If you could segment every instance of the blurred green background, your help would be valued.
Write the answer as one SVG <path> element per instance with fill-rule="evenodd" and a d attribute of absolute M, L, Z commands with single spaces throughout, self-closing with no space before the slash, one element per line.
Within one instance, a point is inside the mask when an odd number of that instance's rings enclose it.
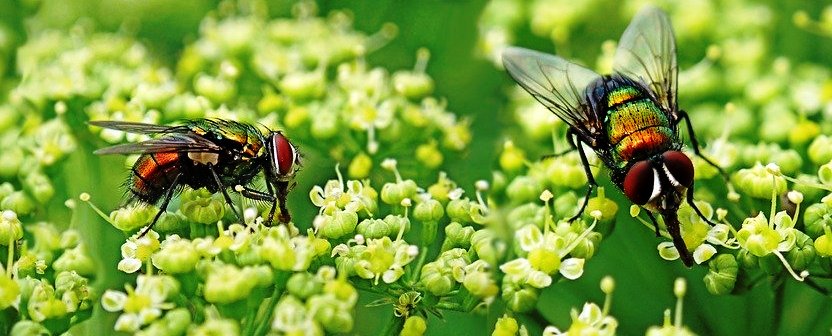
<path fill-rule="evenodd" d="M 787 278 L 784 292 L 773 292 L 766 280 L 744 295 L 716 297 L 707 293 L 701 280 L 706 271 L 702 268 L 686 269 L 679 263 L 667 263 L 656 256 L 656 238 L 630 218 L 626 211 L 620 211 L 617 231 L 605 239 L 597 256 L 587 264 L 586 273 L 579 280 L 559 282 L 543 292 L 539 304 L 540 317 L 561 328 L 570 325 L 569 310 L 588 301 L 603 303 L 603 295 L 597 286 L 604 275 L 612 275 L 617 282 L 611 314 L 619 320 L 619 333 L 623 335 L 643 334 L 648 326 L 661 324 L 663 311 L 675 305 L 672 288 L 675 277 L 686 277 L 689 283 L 683 321 L 696 333 L 708 335 L 764 334 L 803 335 L 829 334 L 832 323 L 831 300 Z M 389 22 L 397 25 L 399 32 L 395 39 L 368 57 L 369 64 L 394 70 L 411 68 L 415 62 L 417 49 L 424 47 L 430 50 L 431 56 L 427 71 L 436 82 L 435 96 L 447 98 L 448 110 L 472 117 L 474 140 L 468 152 L 456 158 L 447 158 L 446 168 L 460 185 L 469 187 L 477 180 L 490 178 L 499 149 L 506 137 L 503 129 L 513 121 L 505 112 L 508 90 L 513 84 L 507 75 L 477 54 L 478 21 L 487 1 L 439 0 L 406 1 L 343 0 L 319 2 L 320 13 L 346 9 L 353 14 L 355 29 L 372 34 Z M 98 30 L 124 32 L 136 36 L 151 49 L 154 56 L 172 69 L 185 43 L 195 38 L 201 19 L 209 12 L 224 5 L 222 1 L 116 0 L 5 0 L 0 3 L 0 23 L 11 29 L 12 35 L 3 37 L 18 45 L 25 41 L 29 32 L 50 28 L 67 29 L 80 21 L 87 20 Z M 793 61 L 832 65 L 832 40 L 795 28 L 789 14 L 799 9 L 816 16 L 829 1 L 765 1 L 779 14 L 768 39 L 773 54 L 790 57 Z M 629 19 L 619 16 L 598 15 L 579 25 L 580 29 L 572 34 L 571 56 L 592 63 L 604 39 L 618 39 Z M 445 321 L 430 320 L 429 335 L 487 334 L 493 327 L 496 313 L 484 316 L 455 313 L 446 315 Z M 355 334 L 373 334 L 386 319 L 390 307 L 358 309 Z M 682 69 L 702 58 L 709 41 L 700 44 L 678 46 Z M 312 166 L 302 176 L 301 187 L 322 183 L 331 177 L 331 167 Z M 536 37 L 521 27 L 517 42 L 524 46 L 547 51 L 556 50 L 549 40 Z M 272 1 L 269 8 L 274 16 L 288 16 L 290 1 Z M 0 67 L 3 76 L 14 77 L 15 55 L 6 55 L 7 62 Z M 291 201 L 297 204 L 308 203 L 307 194 L 296 193 Z M 606 1 L 608 12 L 620 12 L 615 1 Z M 621 204 L 627 204 L 617 192 L 608 192 Z M 681 106 L 686 106 L 685 92 L 680 92 Z M 299 218 L 309 220 L 314 213 L 304 213 Z M 363 296 L 363 304 L 372 301 L 373 297 Z M 94 179 L 87 179 L 88 188 L 93 188 Z M 731 97 L 720 97 L 720 105 Z M 593 38 L 582 39 L 584 31 Z M 541 332 L 532 328 L 532 335 Z"/>

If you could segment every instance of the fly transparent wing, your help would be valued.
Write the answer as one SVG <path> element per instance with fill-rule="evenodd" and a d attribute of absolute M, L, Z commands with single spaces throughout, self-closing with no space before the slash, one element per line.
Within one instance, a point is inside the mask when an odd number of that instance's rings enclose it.
<path fill-rule="evenodd" d="M 150 124 L 134 122 L 120 121 L 90 121 L 89 124 L 95 126 L 137 134 L 149 134 L 172 133 L 187 131 L 187 128 L 180 126 L 170 126 Z"/>
<path fill-rule="evenodd" d="M 100 155 L 115 154 L 147 154 L 169 152 L 218 152 L 222 151 L 222 147 L 200 136 L 193 134 L 174 134 L 160 138 L 148 140 L 136 143 L 132 143 L 117 145 L 97 150 L 93 153 Z"/>
<path fill-rule="evenodd" d="M 587 86 L 600 78 L 598 74 L 588 69 L 557 56 L 517 47 L 509 47 L 502 54 L 503 63 L 510 76 L 536 99 L 574 129 L 583 135 L 585 139 L 594 139 L 598 131 L 603 129 L 598 117 L 589 109 L 584 97 L 584 91 Z"/>
<path fill-rule="evenodd" d="M 638 12 L 623 34 L 620 41 L 614 57 L 613 67 L 615 71 L 642 82 L 648 86 L 654 93 L 660 104 L 670 113 L 675 113 L 677 105 L 677 81 L 678 71 L 676 59 L 676 50 L 673 30 L 668 17 L 660 8 L 648 6 Z"/>

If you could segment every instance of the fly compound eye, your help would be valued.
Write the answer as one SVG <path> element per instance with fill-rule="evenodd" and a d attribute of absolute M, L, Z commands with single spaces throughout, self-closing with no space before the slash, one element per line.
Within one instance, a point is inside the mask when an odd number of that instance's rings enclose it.
<path fill-rule="evenodd" d="M 690 187 L 693 182 L 694 171 L 692 162 L 688 156 L 681 152 L 677 151 L 668 151 L 662 154 L 665 172 L 670 182 L 676 186 L 681 186 L 686 188 Z"/>
<path fill-rule="evenodd" d="M 273 137 L 273 157 L 275 161 L 275 165 L 280 176 L 287 176 L 294 173 L 294 167 L 297 157 L 297 152 L 295 148 L 282 133 L 275 133 Z"/>
<path fill-rule="evenodd" d="M 628 199 L 634 203 L 640 205 L 644 205 L 660 194 L 660 183 L 658 175 L 648 161 L 644 160 L 636 163 L 629 169 L 624 179 L 623 190 Z"/>

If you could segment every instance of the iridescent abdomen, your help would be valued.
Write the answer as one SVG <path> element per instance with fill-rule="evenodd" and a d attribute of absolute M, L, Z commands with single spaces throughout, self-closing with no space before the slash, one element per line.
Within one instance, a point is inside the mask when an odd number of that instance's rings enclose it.
<path fill-rule="evenodd" d="M 641 95 L 636 88 L 629 86 L 621 86 L 609 92 L 606 100 L 608 109 L 605 123 L 613 157 L 620 167 L 624 167 L 630 160 L 643 158 L 666 150 L 672 146 L 673 136 L 673 130 L 666 114 L 648 97 Z"/>

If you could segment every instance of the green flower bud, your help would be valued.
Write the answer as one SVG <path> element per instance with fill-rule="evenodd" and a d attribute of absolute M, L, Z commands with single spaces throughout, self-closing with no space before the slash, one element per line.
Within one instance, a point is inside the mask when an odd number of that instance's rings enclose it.
<path fill-rule="evenodd" d="M 443 274 L 436 263 L 427 263 L 422 268 L 422 272 L 420 276 L 420 284 L 424 285 L 426 290 L 427 290 L 434 295 L 439 296 L 445 295 L 451 292 L 456 284 L 450 274 Z"/>
<path fill-rule="evenodd" d="M 29 250 L 22 255 L 15 263 L 17 269 L 17 273 L 19 278 L 31 277 L 35 278 L 38 274 L 42 274 L 45 269 L 45 263 L 43 260 L 39 260 L 37 256 Z M 39 267 L 40 264 L 43 267 Z"/>
<path fill-rule="evenodd" d="M 494 297 L 499 293 L 499 289 L 488 272 L 475 271 L 467 274 L 466 275 L 463 281 L 464 287 L 473 295 L 478 298 L 482 299 Z"/>
<path fill-rule="evenodd" d="M 186 240 L 178 240 L 170 241 L 166 240 L 162 245 L 160 250 L 151 256 L 152 265 L 169 274 L 175 274 L 186 273 L 194 270 L 199 259 L 199 255 L 191 242 Z"/>
<path fill-rule="evenodd" d="M 430 169 L 436 169 L 442 164 L 444 159 L 443 155 L 437 146 L 436 142 L 431 142 L 426 144 L 422 144 L 417 147 L 415 153 L 416 160 L 426 167 Z"/>
<path fill-rule="evenodd" d="M 266 260 L 275 268 L 281 270 L 293 270 L 297 257 L 297 253 L 289 241 L 282 239 L 269 238 L 265 238 L 260 249 L 261 257 Z"/>
<path fill-rule="evenodd" d="M 472 223 L 472 218 L 470 213 L 471 211 L 471 202 L 467 199 L 457 199 L 455 200 L 450 200 L 447 205 L 446 212 L 452 221 L 456 221 L 462 223 Z"/>
<path fill-rule="evenodd" d="M 824 257 L 828 257 L 832 256 L 832 228 L 826 225 L 825 229 L 825 233 L 814 240 L 814 247 L 818 255 Z"/>
<path fill-rule="evenodd" d="M 22 225 L 15 212 L 11 210 L 4 210 L 0 215 L 0 246 L 7 246 L 11 243 L 15 242 L 23 237 L 23 232 Z"/>
<path fill-rule="evenodd" d="M 455 247 L 461 247 L 467 249 L 470 245 L 472 235 L 475 231 L 473 227 L 467 226 L 463 227 L 460 223 L 456 222 L 452 222 L 445 227 L 446 240 L 443 246 L 443 251 Z"/>
<path fill-rule="evenodd" d="M 815 259 L 816 253 L 811 237 L 799 231 L 795 230 L 795 246 L 785 254 L 785 258 L 791 266 L 793 270 L 798 271 L 806 270 L 811 266 Z"/>
<path fill-rule="evenodd" d="M 0 184 L 0 200 L 10 195 L 14 192 L 14 188 L 11 183 L 7 182 L 3 182 L 5 183 Z"/>
<path fill-rule="evenodd" d="M 221 304 L 234 302 L 246 298 L 257 284 L 257 280 L 247 276 L 246 272 L 233 265 L 222 265 L 216 267 L 209 273 L 205 282 L 203 295 L 208 302 Z"/>
<path fill-rule="evenodd" d="M 12 336 L 21 336 L 44 335 L 51 335 L 52 333 L 43 325 L 37 322 L 29 320 L 20 320 L 13 326 L 9 335 Z"/>
<path fill-rule="evenodd" d="M 330 296 L 314 296 L 307 301 L 308 310 L 314 313 L 313 318 L 320 323 L 328 332 L 345 331 L 350 331 L 353 326 L 352 316 L 346 311 L 341 308 L 342 303 L 335 298 Z"/>
<path fill-rule="evenodd" d="M 382 202 L 392 205 L 399 205 L 403 199 L 407 197 L 404 192 L 402 185 L 398 183 L 385 183 L 382 188 L 381 193 L 381 198 Z"/>
<path fill-rule="evenodd" d="M 192 221 L 204 224 L 214 224 L 221 220 L 225 213 L 225 203 L 219 194 L 215 195 L 211 193 L 205 188 L 201 188 L 197 190 L 187 189 L 182 192 L 180 210 L 183 215 Z"/>
<path fill-rule="evenodd" d="M 738 263 L 732 254 L 719 254 L 708 262 L 709 268 L 708 274 L 703 278 L 706 287 L 711 294 L 720 295 L 730 294 L 733 290 L 737 279 L 738 269 Z"/>
<path fill-rule="evenodd" d="M 391 228 L 389 223 L 381 219 L 373 219 L 372 218 L 363 220 L 356 226 L 356 232 L 362 235 L 367 238 L 379 238 L 391 235 L 395 231 Z"/>
<path fill-rule="evenodd" d="M 809 120 L 802 120 L 797 123 L 789 132 L 789 141 L 791 145 L 796 147 L 801 146 L 813 139 L 821 132 L 820 126 L 816 123 Z"/>
<path fill-rule="evenodd" d="M 321 293 L 323 289 L 323 283 L 317 279 L 314 275 L 305 272 L 293 274 L 289 279 L 286 285 L 286 287 L 289 293 L 303 300 L 305 300 L 310 297 Z"/>
<path fill-rule="evenodd" d="M 552 185 L 566 187 L 572 189 L 584 188 L 587 183 L 587 179 L 586 174 L 579 157 L 577 154 L 569 154 L 544 161 L 545 167 L 545 176 Z"/>
<path fill-rule="evenodd" d="M 471 242 L 472 248 L 480 258 L 492 265 L 496 265 L 505 252 L 505 244 L 494 244 L 495 236 L 494 232 L 487 229 L 482 229 L 475 232 L 471 237 Z"/>
<path fill-rule="evenodd" d="M 817 238 L 824 233 L 824 228 L 832 227 L 832 207 L 829 206 L 823 203 L 809 205 L 806 209 L 804 217 L 804 221 L 806 233 L 811 237 Z"/>
<path fill-rule="evenodd" d="M 24 153 L 22 149 L 16 145 L 12 147 L 8 147 L 2 151 L 0 151 L 0 178 L 6 180 L 10 180 L 17 176 L 21 166 L 22 166 L 24 159 Z"/>
<path fill-rule="evenodd" d="M 807 151 L 809 159 L 816 165 L 821 165 L 832 161 L 832 137 L 825 135 L 821 134 L 815 138 L 809 146 Z"/>
<path fill-rule="evenodd" d="M 565 193 L 558 196 L 554 201 L 554 206 L 556 214 L 561 218 L 571 218 L 578 210 L 583 201 L 574 193 L 574 192 L 570 191 Z"/>
<path fill-rule="evenodd" d="M 399 215 L 391 215 L 393 214 L 385 216 L 384 220 L 388 225 L 391 232 L 387 235 L 392 235 L 397 234 L 400 232 L 408 232 L 410 229 L 410 221 L 408 217 L 404 217 Z M 371 238 L 373 237 L 367 236 L 365 236 Z"/>
<path fill-rule="evenodd" d="M 524 167 L 527 159 L 525 152 L 521 149 L 517 147 L 510 141 L 506 141 L 503 145 L 503 150 L 499 158 L 499 164 L 501 169 L 509 173 L 512 173 L 517 171 Z"/>
<path fill-rule="evenodd" d="M 20 287 L 16 281 L 5 275 L 1 275 L 0 278 L 0 309 L 5 309 L 15 303 L 19 296 L 21 292 Z"/>
<path fill-rule="evenodd" d="M 358 299 L 358 293 L 356 289 L 349 282 L 342 280 L 338 280 L 334 281 L 330 281 L 325 283 L 324 288 L 324 292 L 334 295 L 337 299 L 351 306 L 355 304 Z"/>
<path fill-rule="evenodd" d="M 748 218 L 743 222 L 742 228 L 737 232 L 736 236 L 740 245 L 754 255 L 758 257 L 766 256 L 776 249 L 781 237 L 775 230 L 769 227 L 766 217 L 761 213 L 758 217 Z"/>
<path fill-rule="evenodd" d="M 122 231 L 127 232 L 136 230 L 150 223 L 153 217 L 157 213 L 158 209 L 153 206 L 138 205 L 129 205 L 126 207 L 120 208 L 110 213 L 110 220 L 114 227 Z"/>
<path fill-rule="evenodd" d="M 348 167 L 348 176 L 353 179 L 362 179 L 367 177 L 372 169 L 373 163 L 372 158 L 364 152 L 360 152 L 360 153 L 356 155 L 350 163 Z"/>
<path fill-rule="evenodd" d="M 818 174 L 819 181 L 823 184 L 828 185 L 832 185 L 832 161 L 820 166 L 818 170 Z"/>
<path fill-rule="evenodd" d="M 186 229 L 188 226 L 187 218 L 179 211 L 175 212 L 166 212 L 168 211 L 162 213 L 153 228 L 156 232 L 164 233 L 175 232 Z"/>
<path fill-rule="evenodd" d="M 294 99 L 301 100 L 320 98 L 324 95 L 326 84 L 326 80 L 323 73 L 317 71 L 308 73 L 296 72 L 287 74 L 280 82 L 278 86 L 282 93 Z"/>
<path fill-rule="evenodd" d="M 18 215 L 23 216 L 30 214 L 34 210 L 35 206 L 33 202 L 24 192 L 20 191 L 15 191 L 3 198 L 0 202 L 0 209 L 7 210 L 11 210 L 18 214 Z"/>
<path fill-rule="evenodd" d="M 502 298 L 506 305 L 511 311 L 518 312 L 525 312 L 529 311 L 535 307 L 537 303 L 539 294 L 537 289 L 530 287 L 525 287 L 517 288 L 513 286 L 506 286 L 504 283 L 502 294 Z"/>
<path fill-rule="evenodd" d="M 305 105 L 291 105 L 287 111 L 283 121 L 284 125 L 289 129 L 295 129 L 299 128 L 303 125 L 310 120 L 310 115 L 309 108 Z M 334 114 L 329 113 L 330 117 Z"/>
<path fill-rule="evenodd" d="M 526 176 L 518 176 L 509 184 L 506 190 L 506 194 L 510 198 L 512 202 L 519 203 L 531 202 L 537 200 L 543 190 L 543 185 L 532 177 Z"/>
<path fill-rule="evenodd" d="M 168 335 L 183 335 L 192 323 L 191 317 L 187 308 L 176 308 L 165 313 L 164 317 L 155 321 L 148 327 L 136 333 L 137 336 Z"/>
<path fill-rule="evenodd" d="M 426 331 L 426 321 L 422 316 L 414 315 L 407 318 L 404 323 L 403 327 L 400 333 L 400 336 L 422 336 Z"/>
<path fill-rule="evenodd" d="M 439 201 L 444 204 L 449 201 L 449 195 L 452 190 L 456 188 L 456 184 L 451 180 L 447 176 L 445 173 L 440 173 L 438 181 L 434 184 L 428 187 L 428 192 L 432 198 Z"/>
<path fill-rule="evenodd" d="M 240 335 L 240 327 L 237 321 L 230 319 L 224 319 L 215 318 L 206 320 L 202 325 L 193 327 L 188 330 L 188 336 L 214 336 L 218 335 L 229 336 L 235 336 Z"/>
<path fill-rule="evenodd" d="M 184 93 L 171 98 L 166 107 L 166 115 L 172 119 L 177 118 L 186 119 L 204 117 L 206 113 L 211 107 L 211 102 L 206 97 L 200 96 L 195 96 L 190 93 Z"/>
<path fill-rule="evenodd" d="M 548 214 L 548 212 L 546 208 L 535 203 L 527 203 L 514 208 L 510 211 L 506 219 L 511 228 L 516 230 L 529 224 L 542 228 Z"/>
<path fill-rule="evenodd" d="M 288 101 L 285 96 L 277 94 L 272 90 L 266 90 L 267 91 L 263 96 L 257 103 L 257 109 L 258 115 L 263 116 L 273 113 L 277 111 L 281 111 L 285 110 L 288 104 Z"/>
<path fill-rule="evenodd" d="M 323 215 L 323 223 L 319 228 L 318 234 L 325 238 L 336 239 L 355 232 L 358 222 L 358 215 L 354 212 L 337 210 L 332 216 Z"/>
<path fill-rule="evenodd" d="M 494 336 L 513 336 L 518 334 L 519 328 L 519 323 L 513 318 L 506 315 L 497 319 L 495 326 L 495 328 L 491 335 Z"/>
<path fill-rule="evenodd" d="M 66 271 L 74 271 L 83 276 L 94 276 L 96 271 L 95 263 L 87 253 L 83 243 L 74 248 L 66 250 L 64 252 L 59 258 L 55 260 L 52 266 L 57 272 Z"/>
<path fill-rule="evenodd" d="M 318 140 L 322 140 L 329 139 L 338 134 L 342 131 L 338 117 L 335 112 L 319 111 L 311 121 L 312 121 L 310 130 L 313 137 Z"/>
<path fill-rule="evenodd" d="M 428 74 L 417 72 L 401 71 L 394 74 L 392 78 L 395 91 L 408 99 L 416 100 L 428 95 L 433 91 L 434 85 L 432 78 Z"/>
<path fill-rule="evenodd" d="M 767 168 L 757 163 L 753 168 L 747 169 L 742 169 L 738 171 L 731 176 L 731 180 L 738 190 L 752 197 L 762 199 L 770 199 L 772 195 L 772 187 L 777 194 L 782 194 L 787 190 L 786 181 L 782 176 L 775 176 L 772 180 L 772 174 L 767 171 Z"/>
<path fill-rule="evenodd" d="M 593 219 L 590 214 L 594 211 L 597 210 L 601 212 L 601 216 L 598 223 L 601 224 L 605 227 L 611 228 L 612 225 L 614 225 L 618 209 L 618 204 L 606 197 L 602 188 L 599 188 L 597 197 L 590 198 L 583 214 L 584 219 L 590 223 Z"/>
<path fill-rule="evenodd" d="M 424 201 L 417 203 L 413 210 L 413 215 L 414 219 L 424 222 L 437 222 L 443 217 L 445 212 L 444 208 L 440 202 L 433 199 L 429 199 Z"/>
<path fill-rule="evenodd" d="M 222 77 L 213 77 L 202 74 L 196 77 L 194 84 L 194 89 L 196 93 L 209 99 L 216 104 L 220 104 L 230 102 L 237 94 L 237 90 L 234 83 Z"/>

